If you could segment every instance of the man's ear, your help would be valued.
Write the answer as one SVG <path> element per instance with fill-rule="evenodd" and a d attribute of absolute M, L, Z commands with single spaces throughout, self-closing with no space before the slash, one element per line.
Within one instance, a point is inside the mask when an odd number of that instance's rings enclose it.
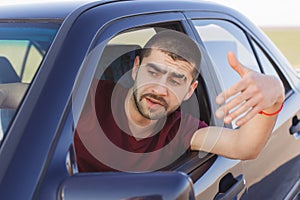
<path fill-rule="evenodd" d="M 132 79 L 135 80 L 136 78 L 137 73 L 140 65 L 140 60 L 139 56 L 136 56 L 135 58 L 133 67 L 131 77 L 132 75 Z"/>
<path fill-rule="evenodd" d="M 192 95 L 193 94 L 195 89 L 196 89 L 198 85 L 198 81 L 197 80 L 195 81 L 190 85 L 189 90 L 185 96 L 183 100 L 185 101 L 189 99 Z"/>

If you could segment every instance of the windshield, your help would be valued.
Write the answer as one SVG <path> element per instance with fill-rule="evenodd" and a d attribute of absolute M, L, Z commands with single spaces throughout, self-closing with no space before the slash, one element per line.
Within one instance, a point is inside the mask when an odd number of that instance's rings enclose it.
<path fill-rule="evenodd" d="M 9 102 L 5 96 L 6 92 L 4 88 L 8 85 L 24 85 L 26 90 L 32 81 L 56 34 L 60 24 L 56 23 L 50 23 L 41 21 L 37 22 L 29 22 L 23 21 L 21 22 L 0 22 L 0 142 L 2 142 L 6 132 L 13 119 L 15 112 L 20 104 L 21 100 L 14 106 L 6 106 L 5 103 L 12 103 L 12 101 Z M 20 92 L 19 100 L 23 98 L 25 92 Z M 18 90 L 14 90 L 15 93 Z"/>

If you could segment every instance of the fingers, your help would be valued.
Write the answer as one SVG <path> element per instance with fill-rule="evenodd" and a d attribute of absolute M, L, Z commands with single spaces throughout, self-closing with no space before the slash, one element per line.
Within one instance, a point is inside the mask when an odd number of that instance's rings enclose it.
<path fill-rule="evenodd" d="M 255 98 L 251 98 L 251 94 L 248 92 L 244 93 L 241 93 L 234 97 L 229 101 L 218 109 L 216 113 L 216 116 L 219 118 L 224 118 L 224 122 L 227 123 L 231 123 L 234 119 L 242 114 L 247 111 L 251 109 L 255 106 L 257 101 Z"/>
<path fill-rule="evenodd" d="M 281 103 L 283 101 L 280 94 L 278 98 L 278 93 L 282 93 L 283 89 L 277 89 L 282 87 L 281 84 L 278 84 L 278 80 L 270 76 L 265 75 L 251 70 L 245 67 L 238 61 L 233 53 L 229 51 L 228 56 L 228 61 L 232 68 L 240 75 L 242 79 L 224 91 L 216 97 L 216 101 L 219 105 L 223 105 L 216 111 L 216 117 L 220 118 L 224 118 L 224 123 L 231 123 L 232 121 L 237 119 L 236 124 L 238 126 L 242 126 L 256 116 L 258 112 L 264 109 L 272 107 L 278 100 L 279 98 Z M 276 86 L 280 85 L 281 87 Z M 272 86 L 272 89 L 269 88 Z"/>
<path fill-rule="evenodd" d="M 248 85 L 247 81 L 243 80 L 241 80 L 239 81 L 229 88 L 221 93 L 217 96 L 216 101 L 219 105 L 225 103 L 226 100 L 235 95 L 236 95 L 241 92 L 245 91 L 247 89 Z"/>
<path fill-rule="evenodd" d="M 222 109 L 225 114 L 229 112 L 231 110 L 242 104 L 243 104 L 249 100 L 250 100 L 251 96 L 251 93 L 247 91 L 243 93 L 241 93 L 237 95 L 233 98 L 220 108 L 221 109 Z M 252 104 L 251 106 L 253 106 Z"/>
<path fill-rule="evenodd" d="M 236 123 L 237 126 L 242 126 L 252 119 L 254 117 L 255 117 L 260 110 L 258 106 L 256 106 L 254 107 L 246 113 L 243 117 L 239 118 L 237 122 Z"/>
<path fill-rule="evenodd" d="M 223 104 L 227 98 L 231 97 L 231 96 L 235 95 L 240 92 L 245 90 L 248 86 L 250 84 L 242 79 L 243 80 L 239 81 L 222 93 L 217 97 L 216 102 L 219 104 Z M 240 64 L 233 52 L 229 52 L 228 55 L 228 61 L 232 68 L 243 78 L 248 74 L 252 72 L 252 71 Z"/>
<path fill-rule="evenodd" d="M 236 122 L 237 127 L 238 126 L 242 126 L 244 124 L 258 113 L 261 109 L 260 110 L 260 106 L 257 102 L 261 101 L 259 97 L 250 98 L 249 100 L 245 100 L 241 103 L 236 105 L 237 99 L 241 98 L 243 97 L 238 97 L 236 100 L 235 98 L 220 108 L 222 110 L 226 113 L 224 117 L 224 122 L 226 123 L 230 123 L 237 118 L 240 117 Z M 229 113 L 230 110 L 232 110 L 233 111 Z M 227 110 L 228 110 L 228 112 L 224 111 Z"/>
<path fill-rule="evenodd" d="M 241 64 L 237 59 L 234 53 L 233 52 L 229 52 L 227 56 L 228 62 L 231 67 L 243 78 L 250 70 Z"/>
<path fill-rule="evenodd" d="M 244 116 L 237 121 L 237 126 L 245 123 L 247 119 L 254 116 L 259 111 L 257 107 L 259 101 L 260 95 L 257 94 L 258 90 L 254 83 L 255 72 L 243 66 L 237 59 L 233 52 L 228 52 L 228 61 L 231 67 L 240 75 L 242 79 L 226 90 L 217 96 L 216 101 L 219 105 L 224 104 L 217 110 L 216 115 L 219 118 L 224 118 L 224 123 L 230 123 L 238 117 L 244 114 Z M 230 97 L 231 99 L 230 101 L 226 102 Z M 252 111 L 258 110 L 256 113 Z"/>

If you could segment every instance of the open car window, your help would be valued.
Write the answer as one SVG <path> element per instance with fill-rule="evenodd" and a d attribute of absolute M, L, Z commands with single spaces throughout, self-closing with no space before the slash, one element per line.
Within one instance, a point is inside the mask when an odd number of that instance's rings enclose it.
<path fill-rule="evenodd" d="M 84 104 L 82 110 L 79 114 L 74 135 L 74 144 L 79 172 L 118 171 L 131 171 L 135 172 L 165 170 L 175 170 L 181 166 L 179 162 L 186 163 L 182 170 L 188 172 L 193 171 L 203 162 L 198 162 L 196 167 L 195 162 L 191 163 L 193 167 L 187 165 L 187 160 L 183 161 L 182 157 L 189 151 L 190 138 L 182 134 L 176 134 L 178 128 L 171 130 L 170 136 L 166 135 L 162 137 L 170 137 L 169 143 L 162 147 L 158 146 L 153 148 L 153 144 L 159 144 L 159 140 L 153 140 L 152 144 L 145 141 L 153 139 L 164 127 L 164 122 L 154 129 L 150 135 L 145 134 L 141 137 L 132 134 L 132 128 L 126 117 L 126 107 L 124 102 L 127 97 L 127 92 L 134 87 L 134 83 L 132 69 L 135 62 L 135 58 L 141 56 L 141 51 L 150 38 L 160 32 L 169 30 L 170 24 L 160 24 L 135 28 L 124 31 L 118 34 L 107 42 L 102 49 L 88 93 Z M 199 76 L 199 89 L 192 96 L 191 100 L 187 101 L 177 110 L 202 121 L 209 122 L 210 118 L 210 111 L 206 112 L 204 110 L 210 110 L 204 81 Z M 191 159 L 200 159 L 197 152 L 188 158 Z M 195 130 L 191 127 L 194 131 L 198 128 L 199 122 L 195 121 Z M 176 31 L 182 31 L 174 25 Z M 145 145 L 148 145 L 149 150 L 145 149 Z M 149 70 L 156 70 L 154 67 Z M 199 112 L 199 108 L 204 109 Z M 202 169 L 202 173 L 206 170 Z"/>
<path fill-rule="evenodd" d="M 53 23 L 33 22 L 19 23 L 9 23 L 1 22 L 0 25 L 0 91 L 2 91 L 0 94 L 0 142 L 2 141 L 9 126 L 21 101 L 18 101 L 14 107 L 8 106 L 5 105 L 5 93 L 14 91 L 10 91 L 15 89 L 15 87 L 7 88 L 6 85 L 12 83 L 21 87 L 27 89 L 29 84 L 32 82 L 35 75 L 54 38 L 60 24 Z M 22 99 L 25 93 L 22 89 L 18 99 Z"/>

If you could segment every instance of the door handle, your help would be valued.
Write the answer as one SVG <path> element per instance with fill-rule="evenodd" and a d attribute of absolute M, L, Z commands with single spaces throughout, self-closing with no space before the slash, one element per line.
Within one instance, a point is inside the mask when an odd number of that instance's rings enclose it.
<path fill-rule="evenodd" d="M 219 191 L 214 198 L 214 200 L 230 200 L 237 199 L 237 195 L 245 188 L 246 184 L 246 182 L 243 175 L 242 174 L 235 178 L 233 176 L 231 173 L 229 173 L 223 177 L 220 181 L 219 186 Z"/>
<path fill-rule="evenodd" d="M 292 125 L 289 130 L 291 135 L 292 135 L 297 139 L 299 139 L 300 137 L 300 121 L 297 116 L 294 116 L 292 120 Z"/>

